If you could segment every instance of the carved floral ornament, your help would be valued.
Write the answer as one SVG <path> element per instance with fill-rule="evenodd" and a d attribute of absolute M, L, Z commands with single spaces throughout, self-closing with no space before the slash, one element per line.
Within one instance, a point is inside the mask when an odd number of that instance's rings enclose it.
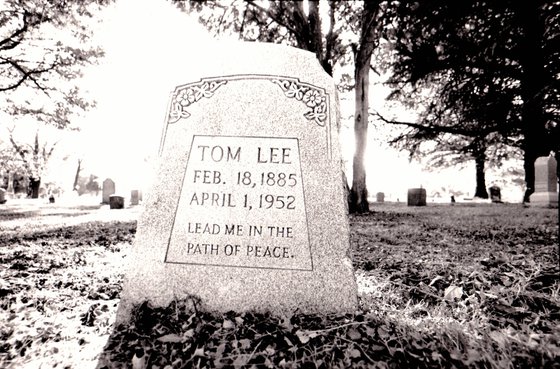
<path fill-rule="evenodd" d="M 308 109 L 303 116 L 308 120 L 313 121 L 320 126 L 324 126 L 327 116 L 327 101 L 325 92 L 317 88 L 302 83 L 296 79 L 272 79 L 271 82 L 279 86 L 287 98 L 293 98 L 305 104 Z M 218 88 L 229 82 L 226 80 L 219 80 L 211 81 L 203 80 L 198 83 L 180 87 L 174 93 L 172 97 L 171 106 L 168 121 L 171 125 L 183 118 L 187 119 L 190 115 L 186 109 L 189 106 L 203 98 L 208 98 L 212 97 Z"/>
<path fill-rule="evenodd" d="M 310 109 L 303 115 L 309 120 L 314 121 L 320 126 L 324 126 L 327 115 L 327 111 L 326 97 L 323 91 L 300 83 L 299 80 L 278 79 L 271 81 L 280 86 L 287 98 L 294 98 L 299 101 L 302 101 Z"/>
<path fill-rule="evenodd" d="M 202 81 L 196 84 L 185 86 L 176 90 L 172 97 L 171 108 L 169 115 L 169 123 L 175 123 L 182 118 L 187 118 L 191 115 L 186 110 L 187 107 L 203 98 L 203 97 L 208 98 L 212 97 L 217 89 L 221 86 L 226 84 L 227 80 L 219 80 L 217 81 Z"/>

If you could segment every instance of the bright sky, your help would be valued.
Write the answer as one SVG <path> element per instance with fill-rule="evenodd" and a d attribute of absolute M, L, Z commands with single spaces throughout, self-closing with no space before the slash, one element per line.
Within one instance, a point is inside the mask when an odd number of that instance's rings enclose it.
<path fill-rule="evenodd" d="M 144 181 L 146 169 L 143 158 L 149 158 L 156 153 L 170 90 L 172 73 L 177 67 L 188 68 L 193 60 L 210 42 L 208 34 L 199 26 L 170 4 L 161 0 L 119 0 L 113 9 L 108 10 L 102 26 L 96 36 L 107 53 L 101 64 L 87 73 L 85 82 L 99 104 L 94 112 L 88 115 L 83 125 L 82 134 L 84 145 L 79 141 L 85 157 L 96 159 L 88 161 L 87 168 L 103 177 L 121 177 L 119 182 L 132 186 L 137 182 Z"/>
<path fill-rule="evenodd" d="M 197 60 L 216 46 L 206 31 L 201 26 L 167 2 L 160 0 L 119 0 L 114 9 L 108 11 L 103 26 L 96 35 L 106 51 L 106 57 L 101 65 L 91 70 L 86 77 L 86 82 L 98 102 L 98 108 L 86 118 L 77 149 L 84 153 L 86 168 L 105 177 L 121 177 L 120 182 L 144 181 L 146 169 L 143 159 L 156 152 L 172 80 L 172 71 L 176 68 L 196 68 Z M 420 171 L 410 167 L 406 159 L 377 160 L 383 153 L 373 141 L 369 148 L 368 161 L 371 174 L 372 191 L 382 191 L 381 187 L 389 187 L 392 180 L 389 176 L 377 174 L 397 169 L 396 173 L 408 173 L 403 176 L 398 174 L 399 182 L 405 182 L 408 177 L 415 178 L 414 186 L 418 186 Z M 342 133 L 344 155 L 350 169 L 353 152 L 353 129 L 349 126 Z M 354 110 L 352 104 L 346 108 Z"/>

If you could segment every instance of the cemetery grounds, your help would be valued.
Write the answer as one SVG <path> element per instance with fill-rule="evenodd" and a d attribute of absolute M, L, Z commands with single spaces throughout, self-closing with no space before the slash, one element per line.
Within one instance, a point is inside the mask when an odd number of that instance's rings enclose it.
<path fill-rule="evenodd" d="M 76 205 L 69 203 L 45 204 L 22 199 L 0 207 L 0 368 L 94 368 L 100 353 L 110 367 L 139 368 L 225 367 L 347 368 L 465 367 L 472 368 L 560 368 L 560 284 L 558 254 L 558 210 L 523 206 L 519 204 L 430 204 L 426 207 L 408 207 L 403 204 L 372 204 L 372 214 L 351 217 L 351 254 L 358 284 L 360 309 L 352 314 L 323 316 L 295 313 L 291 316 L 250 313 L 209 314 L 200 311 L 195 299 L 179 300 L 168 307 L 155 309 L 146 304 L 138 307 L 130 324 L 114 329 L 113 322 L 118 303 L 126 257 L 134 238 L 140 207 L 112 210 L 94 203 Z"/>

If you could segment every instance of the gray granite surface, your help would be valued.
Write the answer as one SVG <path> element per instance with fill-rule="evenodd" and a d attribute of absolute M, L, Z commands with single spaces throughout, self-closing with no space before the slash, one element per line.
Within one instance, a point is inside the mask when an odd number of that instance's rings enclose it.
<path fill-rule="evenodd" d="M 136 239 L 128 259 L 129 267 L 126 274 L 118 316 L 119 320 L 126 319 L 133 305 L 149 299 L 153 305 L 165 305 L 175 298 L 198 296 L 204 309 L 219 311 L 267 310 L 277 313 L 310 312 L 348 312 L 357 309 L 356 285 L 351 262 L 348 257 L 349 229 L 342 184 L 341 161 L 338 138 L 339 117 L 334 82 L 322 69 L 313 54 L 302 50 L 273 44 L 241 43 L 224 52 L 227 58 L 209 61 L 198 71 L 180 71 L 171 95 L 166 122 L 162 135 L 157 180 L 145 197 L 143 213 L 139 219 Z"/>

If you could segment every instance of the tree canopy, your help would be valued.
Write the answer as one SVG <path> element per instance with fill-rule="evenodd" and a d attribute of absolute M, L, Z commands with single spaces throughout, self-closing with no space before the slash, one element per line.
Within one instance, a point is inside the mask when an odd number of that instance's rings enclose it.
<path fill-rule="evenodd" d="M 493 145 L 517 147 L 523 149 L 526 181 L 525 202 L 534 190 L 534 160 L 553 151 L 558 152 L 559 103 L 560 61 L 558 52 L 560 3 L 548 1 L 525 2 L 511 1 L 492 2 L 472 0 L 453 3 L 441 0 L 395 3 L 395 16 L 393 25 L 387 31 L 395 62 L 392 66 L 394 74 L 389 82 L 396 88 L 392 98 L 408 101 L 420 100 L 424 102 L 418 122 L 405 123 L 409 128 L 408 132 L 400 137 L 413 152 L 424 139 L 454 135 L 462 138 L 445 141 L 459 145 L 454 149 L 470 154 L 476 159 L 504 159 L 491 157 L 493 151 L 488 151 Z M 427 85 L 433 89 L 429 102 L 421 98 Z M 441 150 L 448 150 L 450 145 L 442 145 Z M 508 151 L 493 150 L 504 154 Z"/>
<path fill-rule="evenodd" d="M 33 145 L 17 142 L 11 134 L 10 137 L 10 141 L 14 150 L 18 157 L 20 169 L 28 176 L 30 182 L 31 198 L 38 198 L 41 181 L 50 158 L 52 155 L 56 145 L 56 143 L 50 145 L 46 142 L 40 143 L 38 131 L 35 136 Z"/>
<path fill-rule="evenodd" d="M 418 121 L 408 122 L 381 118 L 407 127 L 392 143 L 415 154 L 431 154 L 436 165 L 454 164 L 467 160 L 475 160 L 477 170 L 477 196 L 487 197 L 484 179 L 484 168 L 489 165 L 498 166 L 506 159 L 523 152 L 526 185 L 525 202 L 534 190 L 534 162 L 537 157 L 559 151 L 559 98 L 560 62 L 558 47 L 560 28 L 560 3 L 551 1 L 523 2 L 508 0 L 497 2 L 470 0 L 454 3 L 443 0 L 419 2 L 365 1 L 361 2 L 327 1 L 328 17 L 321 11 L 317 1 L 309 1 L 306 10 L 303 2 L 291 1 L 204 1 L 176 2 L 184 9 L 197 11 L 203 24 L 217 32 L 228 30 L 238 34 L 241 39 L 285 43 L 314 52 L 324 69 L 331 74 L 336 63 L 354 63 L 356 153 L 353 162 L 353 183 L 349 201 L 351 210 L 362 212 L 368 211 L 363 160 L 368 121 L 368 75 L 373 51 L 385 44 L 387 52 L 381 58 L 392 74 L 389 83 L 395 89 L 390 98 L 403 102 L 418 111 Z M 353 40 L 345 39 L 346 33 L 356 36 Z"/>
<path fill-rule="evenodd" d="M 335 64 L 344 55 L 345 51 L 340 39 L 340 26 L 335 21 L 335 17 L 351 14 L 349 4 L 339 1 L 328 1 L 328 23 L 320 17 L 319 1 L 309 1 L 307 12 L 302 1 L 268 1 L 265 5 L 264 1 L 173 1 L 183 11 L 198 13 L 200 22 L 212 32 L 217 35 L 228 33 L 236 34 L 241 40 L 279 43 L 294 46 L 315 53 L 324 70 L 331 75 Z M 323 24 L 328 24 L 328 30 L 324 31 Z"/>
<path fill-rule="evenodd" d="M 103 55 L 103 50 L 88 43 L 93 31 L 91 25 L 94 21 L 93 17 L 99 9 L 112 1 L 106 0 L 66 0 L 54 1 L 32 0 L 5 0 L 0 11 L 0 91 L 4 96 L 5 103 L 1 109 L 6 113 L 13 116 L 24 115 L 32 115 L 35 119 L 63 128 L 69 125 L 74 109 L 85 110 L 93 104 L 81 96 L 79 88 L 71 81 L 81 76 L 81 69 Z"/>

